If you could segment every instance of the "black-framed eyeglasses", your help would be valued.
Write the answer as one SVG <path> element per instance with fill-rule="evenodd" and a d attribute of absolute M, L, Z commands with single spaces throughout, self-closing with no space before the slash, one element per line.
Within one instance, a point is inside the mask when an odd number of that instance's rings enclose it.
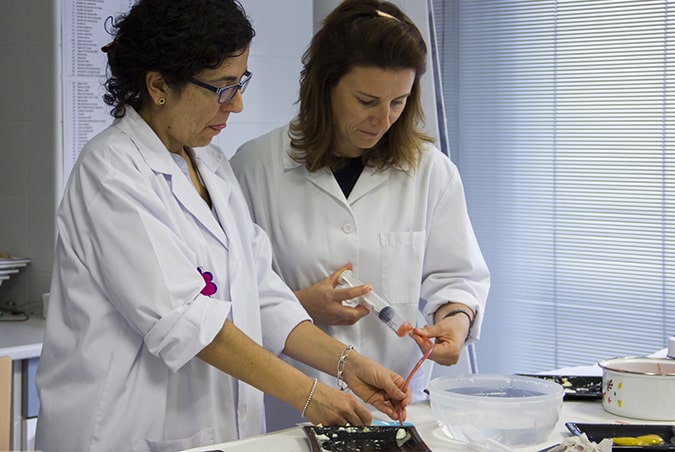
<path fill-rule="evenodd" d="M 217 97 L 217 102 L 220 104 L 225 104 L 232 100 L 238 90 L 240 90 L 242 94 L 244 93 L 252 76 L 251 71 L 246 71 L 243 75 L 239 83 L 218 88 L 212 85 L 203 82 L 194 78 L 189 78 L 188 81 L 196 85 L 210 90 L 216 93 Z"/>

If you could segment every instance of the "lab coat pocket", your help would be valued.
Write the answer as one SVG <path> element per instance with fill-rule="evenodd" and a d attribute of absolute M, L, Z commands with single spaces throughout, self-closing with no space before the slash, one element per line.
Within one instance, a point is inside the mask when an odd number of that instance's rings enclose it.
<path fill-rule="evenodd" d="M 215 442 L 215 430 L 212 428 L 205 428 L 193 435 L 189 437 L 170 440 L 153 440 L 147 439 L 134 441 L 131 448 L 131 452 L 176 452 L 187 449 L 214 444 Z"/>
<path fill-rule="evenodd" d="M 405 303 L 417 305 L 419 300 L 426 235 L 425 231 L 413 231 L 411 232 L 396 232 L 380 233 L 382 289 L 384 297 L 391 303 Z"/>

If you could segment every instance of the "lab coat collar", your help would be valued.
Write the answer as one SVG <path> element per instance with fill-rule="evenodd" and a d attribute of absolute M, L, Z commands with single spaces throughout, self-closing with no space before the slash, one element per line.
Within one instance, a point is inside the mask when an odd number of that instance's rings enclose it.
<path fill-rule="evenodd" d="M 232 184 L 225 180 L 218 172 L 218 167 L 214 162 L 221 161 L 213 148 L 203 148 L 195 150 L 196 158 L 200 166 L 204 166 L 208 171 L 201 171 L 204 183 L 211 196 L 212 205 L 218 217 L 220 224 L 208 222 L 207 227 L 216 229 L 211 231 L 222 241 L 225 246 L 229 249 L 228 242 L 225 231 L 230 230 L 233 226 L 230 222 L 232 214 L 232 210 L 229 204 L 230 198 L 232 191 Z M 213 214 L 209 211 L 208 218 L 216 220 Z"/>
<path fill-rule="evenodd" d="M 169 152 L 156 134 L 134 109 L 128 108 L 124 117 L 118 120 L 117 126 L 126 133 L 134 143 L 152 171 L 166 175 L 174 195 L 183 206 L 189 212 L 226 247 L 229 248 L 226 234 L 209 207 L 199 195 L 190 182 L 173 160 Z M 223 202 L 227 203 L 231 189 L 226 183 L 221 183 L 218 177 L 211 177 L 225 157 L 213 149 L 206 147 L 195 149 L 196 159 L 207 167 L 208 171 L 202 171 L 205 185 L 210 193 L 219 193 L 214 199 L 222 197 Z M 224 212 L 223 206 L 216 206 L 217 210 Z"/>
<path fill-rule="evenodd" d="M 389 179 L 391 171 L 400 171 L 397 169 L 389 169 L 381 170 L 371 167 L 365 167 L 361 176 L 357 182 L 346 201 L 344 195 L 331 171 L 327 168 L 323 168 L 314 172 L 309 172 L 303 164 L 293 159 L 290 155 L 291 150 L 290 145 L 284 148 L 282 165 L 285 171 L 293 170 L 301 167 L 305 173 L 306 178 L 320 189 L 341 202 L 351 204 L 357 201 L 357 200 L 384 183 Z"/>
<path fill-rule="evenodd" d="M 128 107 L 124 117 L 116 121 L 116 125 L 127 134 L 134 143 L 141 154 L 153 171 L 160 173 L 172 175 L 175 172 L 176 166 L 168 153 L 166 147 L 152 129 L 138 113 L 133 108 Z"/>
<path fill-rule="evenodd" d="M 226 158 L 224 154 L 215 148 L 213 147 L 200 147 L 198 148 L 194 148 L 194 154 L 198 160 L 208 168 L 210 172 L 215 173 L 222 167 L 223 162 Z"/>
<path fill-rule="evenodd" d="M 393 169 L 380 170 L 373 167 L 364 167 L 363 171 L 352 190 L 349 197 L 349 203 L 351 204 L 383 184 L 389 179 L 392 171 L 397 171 Z"/>
<path fill-rule="evenodd" d="M 304 164 L 295 160 L 290 156 L 291 150 L 290 144 L 283 148 L 283 161 L 282 163 L 284 171 L 293 171 L 295 170 L 304 172 L 305 178 L 318 188 L 337 200 L 342 203 L 346 204 L 345 198 L 337 182 L 331 172 L 328 168 L 322 168 L 311 173 Z"/>
<path fill-rule="evenodd" d="M 124 117 L 118 120 L 118 127 L 126 131 L 152 169 L 158 172 L 173 175 L 176 171 L 175 164 L 167 153 L 168 151 L 157 135 L 139 114 L 132 108 L 128 108 Z M 217 152 L 210 147 L 194 148 L 195 155 L 213 172 L 216 172 L 225 157 L 222 152 Z"/>
<path fill-rule="evenodd" d="M 288 146 L 284 146 L 283 151 L 283 168 L 285 171 L 294 169 L 304 165 L 304 164 L 296 160 L 291 157 L 292 148 L 290 146 L 290 141 Z"/>

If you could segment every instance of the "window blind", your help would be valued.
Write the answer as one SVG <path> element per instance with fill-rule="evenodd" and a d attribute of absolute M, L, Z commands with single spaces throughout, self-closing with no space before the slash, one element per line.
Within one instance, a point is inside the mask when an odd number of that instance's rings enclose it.
<path fill-rule="evenodd" d="M 452 159 L 458 164 L 466 190 L 471 219 L 493 276 L 481 341 L 476 345 L 480 372 L 531 372 L 592 363 L 609 357 L 648 354 L 665 346 L 666 337 L 675 334 L 675 146 L 675 107 L 675 6 L 664 0 L 436 0 L 434 6 Z"/>

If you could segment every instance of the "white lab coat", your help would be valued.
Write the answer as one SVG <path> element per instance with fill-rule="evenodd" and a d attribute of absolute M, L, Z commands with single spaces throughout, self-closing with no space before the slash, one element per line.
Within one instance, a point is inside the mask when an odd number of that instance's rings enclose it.
<path fill-rule="evenodd" d="M 254 219 L 269 234 L 274 251 L 274 268 L 292 289 L 298 290 L 316 283 L 347 263 L 352 262 L 355 276 L 372 285 L 377 293 L 393 304 L 396 310 L 415 325 L 422 304 L 426 322 L 431 323 L 434 311 L 449 300 L 467 305 L 477 313 L 469 341 L 479 338 L 489 284 L 489 274 L 470 223 L 460 176 L 454 164 L 433 145 L 425 145 L 417 171 L 408 174 L 398 169 L 379 170 L 366 167 L 347 200 L 330 170 L 325 168 L 312 173 L 288 155 L 291 150 L 287 125 L 243 145 L 230 161 L 241 184 Z M 354 345 L 359 352 L 387 366 L 405 378 L 421 355 L 417 345 L 408 337 L 400 338 L 374 315 L 368 315 L 352 326 L 317 325 L 340 341 Z M 328 384 L 335 385 L 335 378 L 313 373 Z M 424 389 L 418 380 L 410 386 L 415 392 Z M 429 377 L 417 374 L 418 379 Z"/>
<path fill-rule="evenodd" d="M 44 344 L 36 379 L 41 402 L 37 428 L 37 446 L 46 451 L 175 451 L 258 434 L 264 431 L 262 393 L 196 358 L 196 354 L 211 342 L 228 318 L 253 340 L 279 355 L 291 329 L 308 317 L 290 290 L 271 269 L 271 250 L 267 236 L 251 222 L 244 199 L 225 157 L 217 147 L 196 149 L 197 163 L 214 204 L 211 211 L 152 130 L 132 108 L 126 115 L 87 144 L 71 174 L 58 214 L 56 250 Z M 199 271 L 210 272 L 214 288 Z M 201 293 L 207 286 L 216 292 L 208 296 Z"/>

